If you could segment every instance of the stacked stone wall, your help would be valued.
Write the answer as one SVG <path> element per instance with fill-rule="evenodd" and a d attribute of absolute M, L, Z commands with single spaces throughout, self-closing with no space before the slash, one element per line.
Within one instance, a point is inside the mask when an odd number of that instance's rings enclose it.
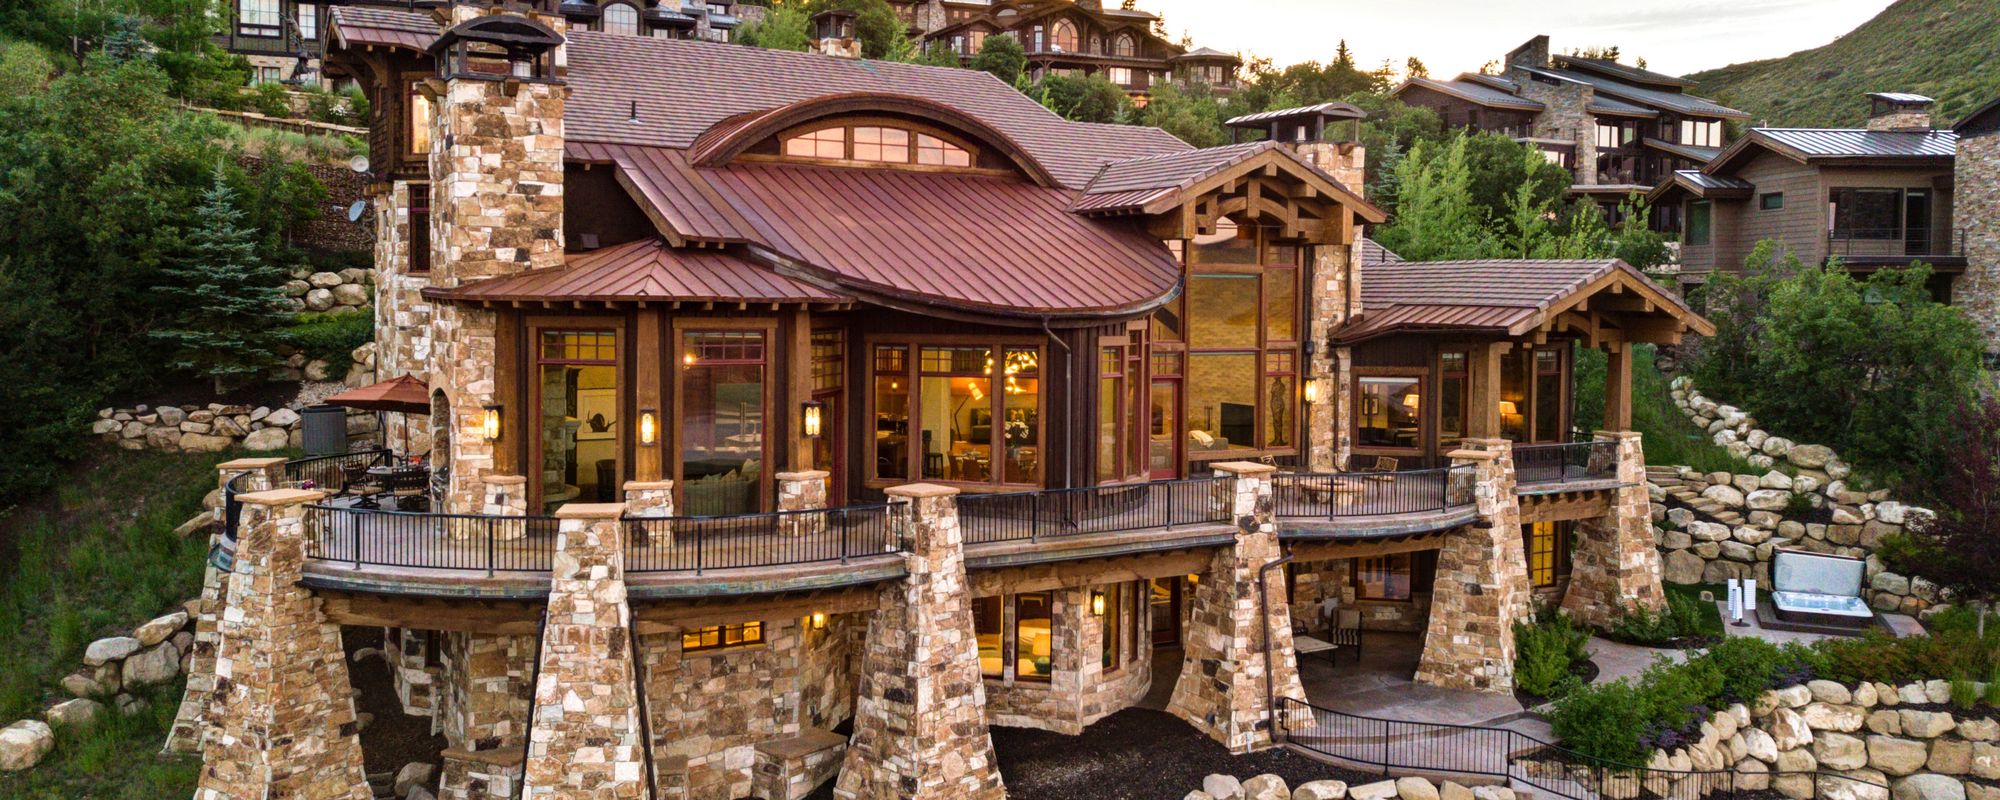
<path fill-rule="evenodd" d="M 1876 610 L 1915 614 L 1930 613 L 1942 600 L 1939 588 L 1922 578 L 1890 572 L 1876 555 L 1883 540 L 1900 535 L 1934 517 L 1933 511 L 1892 500 L 1889 490 L 1860 491 L 1851 484 L 1851 468 L 1829 447 L 1794 442 L 1768 433 L 1748 413 L 1702 396 L 1685 377 L 1674 380 L 1672 396 L 1679 409 L 1722 446 L 1764 474 L 1700 473 L 1686 467 L 1650 467 L 1647 475 L 1653 533 L 1662 556 L 1662 580 L 1676 584 L 1719 583 L 1750 577 L 1769 587 L 1772 553 L 1784 548 L 1867 560 L 1863 596 Z"/>
<path fill-rule="evenodd" d="M 430 328 L 433 304 L 420 294 L 431 282 L 429 273 L 411 273 L 411 247 L 430 247 L 430 229 L 412 230 L 410 210 L 410 181 L 395 181 L 375 196 L 375 223 L 380 235 L 375 243 L 374 260 L 377 279 L 377 296 L 375 306 L 375 336 L 380 348 L 378 357 L 380 374 L 391 377 L 410 373 L 422 379 L 427 374 L 432 343 Z"/>
<path fill-rule="evenodd" d="M 1992 363 L 2000 368 L 2000 134 L 1989 133 L 1960 138 L 1955 165 L 1953 203 L 1957 211 L 1953 222 L 1964 229 L 1967 269 L 1953 288 L 1953 303 L 1961 307 L 1984 331 Z"/>
<path fill-rule="evenodd" d="M 1142 699 L 1151 687 L 1152 649 L 1148 640 L 1142 635 L 1138 654 L 1126 653 L 1116 668 L 1106 671 L 1102 658 L 1104 620 L 1093 613 L 1092 595 L 1105 586 L 1075 586 L 1048 591 L 1051 600 L 1051 674 L 1048 681 L 986 677 L 987 721 L 996 725 L 1042 729 L 1070 735 L 1080 735 L 1087 726 Z M 1106 614 L 1120 613 L 1120 632 L 1134 630 L 1123 626 L 1137 624 L 1140 631 L 1150 631 L 1149 604 L 1142 603 L 1134 621 L 1130 608 L 1106 608 Z M 1014 630 L 1011 604 L 1004 608 L 1003 630 Z M 1138 591 L 1144 584 L 1126 584 L 1125 591 Z M 1129 637 L 1118 645 L 1122 654 L 1128 649 Z"/>
<path fill-rule="evenodd" d="M 1315 248 L 1309 300 L 1310 313 L 1309 332 L 1313 341 L 1325 342 L 1349 318 L 1353 299 L 1359 297 L 1359 287 L 1349 283 L 1355 248 L 1345 245 L 1323 245 Z M 1346 420 L 1350 419 L 1349 392 L 1333 388 L 1309 408 L 1309 466 L 1316 471 L 1332 471 L 1345 463 L 1353 445 Z M 1351 364 L 1351 348 L 1321 347 L 1309 359 L 1308 380 L 1318 380 L 1326 387 L 1348 387 Z M 1360 269 L 1352 269 L 1354 282 L 1358 283 Z"/>
<path fill-rule="evenodd" d="M 1449 688 L 1503 692 L 1512 690 L 1515 649 L 1513 623 L 1528 617 L 1531 593 L 1526 572 L 1525 546 L 1520 533 L 1520 509 L 1516 495 L 1511 443 L 1504 440 L 1467 439 L 1453 457 L 1460 464 L 1471 464 L 1475 472 L 1473 491 L 1478 519 L 1448 534 L 1440 554 L 1424 648 L 1415 678 L 1418 682 Z"/>
<path fill-rule="evenodd" d="M 1594 91 L 1591 87 L 1569 83 L 1555 84 L 1544 83 L 1525 71 L 1510 68 L 1507 77 L 1521 87 L 1520 96 L 1543 104 L 1546 108 L 1534 118 L 1532 133 L 1535 137 L 1562 141 L 1575 145 L 1571 164 L 1575 184 L 1588 185 L 1597 183 L 1597 149 L 1595 135 L 1595 116 L 1587 109 L 1594 98 Z"/>
<path fill-rule="evenodd" d="M 1635 608 L 1658 613 L 1667 605 L 1660 578 L 1660 557 L 1651 534 L 1649 494 L 1644 482 L 1645 466 L 1642 438 L 1637 432 L 1598 433 L 1599 440 L 1614 442 L 1619 488 L 1613 490 L 1609 510 L 1599 518 L 1583 521 L 1577 526 L 1578 540 L 1572 556 L 1574 564 L 1561 607 L 1577 620 L 1593 627 L 1607 627 L 1622 613 Z"/>

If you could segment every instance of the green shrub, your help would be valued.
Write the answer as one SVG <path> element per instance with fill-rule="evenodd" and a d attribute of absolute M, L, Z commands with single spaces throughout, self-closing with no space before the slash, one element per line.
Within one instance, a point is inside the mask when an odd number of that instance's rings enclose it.
<path fill-rule="evenodd" d="M 1953 706 L 1962 709 L 1971 709 L 1980 701 L 1980 689 L 1974 681 L 1968 678 L 1956 678 L 1949 681 L 1950 701 Z"/>
<path fill-rule="evenodd" d="M 2000 666 L 1996 666 L 1988 675 L 1983 698 L 1987 704 L 1996 708 L 2000 708 Z"/>
<path fill-rule="evenodd" d="M 1811 498 L 1812 496 L 1806 493 L 1801 492 L 1790 494 L 1783 513 L 1789 517 L 1798 517 L 1810 514 L 1813 509 Z"/>
<path fill-rule="evenodd" d="M 1608 631 L 1612 638 L 1644 646 L 1663 647 L 1685 640 L 1715 635 L 1711 621 L 1715 614 L 1712 606 L 1682 593 L 1670 592 L 1667 596 L 1667 607 L 1659 612 L 1640 606 L 1627 607 L 1614 616 Z"/>
<path fill-rule="evenodd" d="M 278 332 L 280 340 L 304 352 L 308 360 L 323 360 L 338 369 L 350 363 L 352 351 L 373 339 L 373 316 L 368 313 L 347 312 L 301 315 L 297 321 Z"/>
<path fill-rule="evenodd" d="M 1591 635 L 1589 630 L 1577 625 L 1566 615 L 1554 610 L 1540 609 L 1532 621 L 1515 623 L 1516 645 L 1515 679 L 1518 687 L 1529 694 L 1549 698 L 1559 697 L 1571 689 L 1576 682 L 1574 671 L 1576 665 L 1588 659 L 1587 645 Z"/>
<path fill-rule="evenodd" d="M 258 84 L 249 91 L 248 104 L 252 110 L 269 117 L 289 118 L 292 113 L 287 90 L 283 84 L 272 82 Z"/>
<path fill-rule="evenodd" d="M 1547 715 L 1553 732 L 1566 746 L 1586 756 L 1630 764 L 1643 763 L 1647 754 L 1639 739 L 1649 723 L 1648 709 L 1637 689 L 1624 679 L 1611 682 L 1579 687 L 1559 699 Z"/>

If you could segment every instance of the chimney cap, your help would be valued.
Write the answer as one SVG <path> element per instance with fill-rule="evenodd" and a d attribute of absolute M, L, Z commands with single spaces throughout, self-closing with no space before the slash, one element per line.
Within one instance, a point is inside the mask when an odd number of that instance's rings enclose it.
<path fill-rule="evenodd" d="M 1928 106 L 1934 103 L 1934 99 L 1926 96 L 1912 93 L 1888 92 L 1869 93 L 1868 97 L 1885 103 L 1908 107 L 1915 106 Z"/>

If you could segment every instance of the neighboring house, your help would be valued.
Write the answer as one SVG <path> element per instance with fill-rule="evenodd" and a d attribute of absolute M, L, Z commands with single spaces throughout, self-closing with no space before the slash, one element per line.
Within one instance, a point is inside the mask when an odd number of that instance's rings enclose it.
<path fill-rule="evenodd" d="M 944 42 L 968 62 L 977 55 L 989 35 L 1011 34 L 1027 51 L 1031 79 L 1050 74 L 1076 75 L 1100 74 L 1142 102 L 1155 86 L 1170 81 L 1205 84 L 1224 95 L 1234 89 L 1242 62 L 1237 56 L 1207 48 L 1188 49 L 1166 39 L 1155 29 L 1160 17 L 1144 10 L 1109 6 L 1098 0 L 889 0 L 909 26 L 912 36 L 924 43 Z"/>
<path fill-rule="evenodd" d="M 217 39 L 223 49 L 245 56 L 252 66 L 251 83 L 285 82 L 321 84 L 327 82 L 321 71 L 320 60 L 328 45 L 326 17 L 331 6 L 373 7 L 407 10 L 442 7 L 445 0 L 232 0 L 230 25 Z M 663 38 L 695 38 L 726 43 L 741 21 L 735 15 L 737 0 L 536 0 L 525 5 L 545 13 L 560 13 L 574 29 Z"/>
<path fill-rule="evenodd" d="M 1613 207 L 1634 194 L 1643 194 L 1678 170 L 1700 166 L 1727 145 L 1726 122 L 1748 120 L 1748 114 L 1688 93 L 1693 82 L 1608 60 L 1550 54 L 1548 36 L 1538 36 L 1508 54 L 1502 75 L 1464 74 L 1453 80 L 1412 78 L 1391 92 L 1406 104 L 1434 109 L 1447 125 L 1501 134 L 1535 146 L 1552 162 L 1570 169 L 1575 178 L 1572 190 Z M 1680 221 L 1670 212 L 1655 217 L 1656 228 L 1677 231 Z"/>
<path fill-rule="evenodd" d="M 1967 270 L 1966 222 L 1983 214 L 1957 209 L 1954 172 L 1959 134 L 1931 128 L 1930 98 L 1908 94 L 1870 94 L 1871 110 L 1866 128 L 1846 129 L 1756 128 L 1701 168 L 1678 171 L 1649 195 L 1657 206 L 1679 208 L 1687 223 L 1681 237 L 1681 284 L 1697 286 L 1717 271 L 1740 272 L 1749 253 L 1759 242 L 1771 240 L 1809 264 L 1837 259 L 1852 271 L 1862 272 L 1926 262 L 1936 270 L 1931 289 L 1942 300 L 1954 296 L 1953 284 Z"/>
<path fill-rule="evenodd" d="M 987 726 L 1029 726 L 1070 733 L 1143 700 L 1157 674 L 1175 682 L 1170 712 L 1238 753 L 1272 745 L 1271 722 L 1304 723 L 1272 698 L 1302 698 L 1290 623 L 1335 600 L 1369 627 L 1425 631 L 1418 682 L 1509 692 L 1513 629 L 1539 586 L 1594 623 L 1631 604 L 1662 608 L 1639 436 L 1630 432 L 1631 347 L 1714 330 L 1671 293 L 1621 261 L 1401 263 L 1360 235 L 1384 215 L 1339 177 L 1360 171 L 1362 150 L 1296 131 L 1352 117 L 1336 106 L 1272 115 L 1263 141 L 1198 150 L 1155 128 L 1068 122 L 983 72 L 565 29 L 564 19 L 459 5 L 433 12 L 336 8 L 330 67 L 392 97 L 415 92 L 405 137 L 375 137 L 379 374 L 421 378 L 430 394 L 428 472 L 389 471 L 398 488 L 433 486 L 428 510 L 390 513 L 308 493 L 236 493 L 243 528 L 218 538 L 217 563 L 232 565 L 214 649 L 227 681 L 191 681 L 189 708 L 211 715 L 202 790 L 230 797 L 280 796 L 310 781 L 321 798 L 365 794 L 338 625 L 386 628 L 399 698 L 446 738 L 440 797 L 598 797 L 799 798 L 836 776 L 842 797 L 1003 797 Z M 1575 444 L 1574 353 L 1605 349 L 1605 433 Z M 365 463 L 320 461 L 321 490 L 368 478 Z"/>

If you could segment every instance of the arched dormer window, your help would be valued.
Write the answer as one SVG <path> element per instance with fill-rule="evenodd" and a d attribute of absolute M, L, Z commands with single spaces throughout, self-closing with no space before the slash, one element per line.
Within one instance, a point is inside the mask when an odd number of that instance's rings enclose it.
<path fill-rule="evenodd" d="M 636 36 L 640 34 L 639 13 L 633 6 L 625 3 L 611 3 L 603 7 L 602 18 L 602 30 L 607 33 Z"/>
<path fill-rule="evenodd" d="M 1120 33 L 1115 41 L 1114 55 L 1122 57 L 1134 57 L 1136 53 L 1136 40 L 1128 33 Z"/>
<path fill-rule="evenodd" d="M 1061 52 L 1078 52 L 1079 35 L 1076 27 L 1070 20 L 1058 20 L 1053 27 L 1053 45 L 1055 50 Z"/>
<path fill-rule="evenodd" d="M 886 122 L 869 122 L 842 123 L 790 131 L 780 136 L 780 154 L 786 159 L 890 165 L 914 165 L 928 167 L 971 168 L 977 160 L 972 146 L 938 132 Z"/>

